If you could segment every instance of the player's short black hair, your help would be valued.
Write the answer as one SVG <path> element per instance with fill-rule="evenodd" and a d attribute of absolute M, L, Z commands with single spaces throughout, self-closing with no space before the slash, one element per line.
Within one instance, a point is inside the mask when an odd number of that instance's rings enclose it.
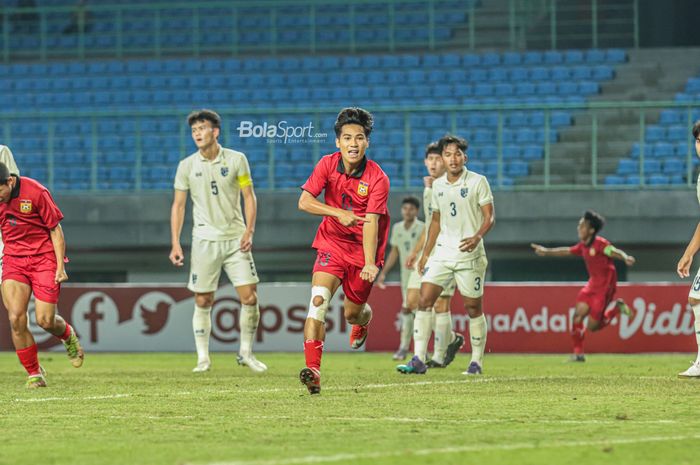
<path fill-rule="evenodd" d="M 356 124 L 362 126 L 366 137 L 369 137 L 373 128 L 373 117 L 370 112 L 358 107 L 349 107 L 341 110 L 338 115 L 334 127 L 336 137 L 339 137 L 342 131 L 342 126 L 349 124 Z"/>
<path fill-rule="evenodd" d="M 602 229 L 605 224 L 605 219 L 603 216 L 592 210 L 588 210 L 584 212 L 583 218 L 594 230 L 594 234 L 596 234 Z"/>
<path fill-rule="evenodd" d="M 0 185 L 6 184 L 9 179 L 11 175 L 9 169 L 4 163 L 0 162 Z"/>
<path fill-rule="evenodd" d="M 437 141 L 433 141 L 426 146 L 425 154 L 425 158 L 427 158 L 430 154 L 434 154 L 441 155 L 441 150 Z"/>
<path fill-rule="evenodd" d="M 458 136 L 451 134 L 447 134 L 441 138 L 438 142 L 440 153 L 442 153 L 447 146 L 451 144 L 456 144 L 458 148 L 462 151 L 466 153 L 468 148 L 468 144 L 467 140 Z"/>
<path fill-rule="evenodd" d="M 202 109 L 191 112 L 188 116 L 187 120 L 190 127 L 196 122 L 205 121 L 209 121 L 213 128 L 221 128 L 221 118 L 215 111 L 208 109 Z"/>
<path fill-rule="evenodd" d="M 696 138 L 700 137 L 700 120 L 699 120 L 695 122 L 692 129 L 692 134 L 695 139 L 698 139 Z"/>
<path fill-rule="evenodd" d="M 420 207 L 420 202 L 418 198 L 414 196 L 408 196 L 402 199 L 402 206 L 405 204 L 409 204 L 415 206 L 418 210 Z"/>

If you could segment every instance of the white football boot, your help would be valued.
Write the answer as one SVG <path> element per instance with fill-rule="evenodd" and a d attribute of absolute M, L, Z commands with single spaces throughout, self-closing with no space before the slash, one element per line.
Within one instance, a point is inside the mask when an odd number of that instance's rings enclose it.
<path fill-rule="evenodd" d="M 679 379 L 680 378 L 700 378 L 700 361 L 696 361 L 685 371 L 678 374 Z"/>
<path fill-rule="evenodd" d="M 211 368 L 211 364 L 209 360 L 204 361 L 198 362 L 197 366 L 191 371 L 194 373 L 200 373 L 209 371 Z"/>
<path fill-rule="evenodd" d="M 264 373 L 268 368 L 265 364 L 256 359 L 256 358 L 253 354 L 245 355 L 246 356 L 238 354 L 237 359 L 237 363 L 242 366 L 246 366 L 250 368 L 253 372 L 258 373 Z"/>

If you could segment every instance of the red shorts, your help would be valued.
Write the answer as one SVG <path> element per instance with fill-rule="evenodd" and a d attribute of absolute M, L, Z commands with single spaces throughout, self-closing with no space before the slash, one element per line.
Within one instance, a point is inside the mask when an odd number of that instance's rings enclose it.
<path fill-rule="evenodd" d="M 14 256 L 4 255 L 2 259 L 2 281 L 12 280 L 24 283 L 31 287 L 36 299 L 50 303 L 57 303 L 60 291 L 60 284 L 55 283 L 55 279 L 57 267 L 55 255 L 52 252 L 35 256 Z"/>
<path fill-rule="evenodd" d="M 615 295 L 616 289 L 615 284 L 602 289 L 593 289 L 585 286 L 579 293 L 576 300 L 578 302 L 584 302 L 590 307 L 589 316 L 597 321 L 602 321 L 604 313 L 608 306 L 612 301 Z"/>
<path fill-rule="evenodd" d="M 320 251 L 317 252 L 317 259 L 314 264 L 313 273 L 319 272 L 323 272 L 331 274 L 341 279 L 344 295 L 351 301 L 359 305 L 366 303 L 373 286 L 373 282 L 363 280 L 360 276 L 362 268 L 353 265 L 346 262 L 334 252 Z"/>

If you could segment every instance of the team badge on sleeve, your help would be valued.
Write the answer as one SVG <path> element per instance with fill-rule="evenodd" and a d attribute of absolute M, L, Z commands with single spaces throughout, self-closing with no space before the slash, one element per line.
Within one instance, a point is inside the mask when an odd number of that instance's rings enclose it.
<path fill-rule="evenodd" d="M 468 188 L 464 187 L 466 188 L 461 188 L 460 193 L 463 198 L 466 198 L 468 194 Z"/>
<path fill-rule="evenodd" d="M 20 200 L 20 212 L 24 214 L 30 214 L 32 211 L 32 204 L 31 200 Z"/>
<path fill-rule="evenodd" d="M 369 185 L 367 182 L 363 181 L 359 181 L 357 192 L 358 194 L 359 195 L 363 197 L 368 195 L 368 191 Z"/>
<path fill-rule="evenodd" d="M 227 167 L 222 167 L 221 170 L 221 175 L 222 177 L 226 177 L 229 173 L 229 168 Z"/>

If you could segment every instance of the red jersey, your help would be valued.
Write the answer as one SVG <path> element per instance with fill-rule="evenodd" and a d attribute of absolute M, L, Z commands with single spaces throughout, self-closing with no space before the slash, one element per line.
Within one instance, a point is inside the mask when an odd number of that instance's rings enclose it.
<path fill-rule="evenodd" d="M 389 189 L 389 179 L 377 163 L 365 157 L 360 165 L 352 175 L 346 175 L 340 151 L 321 158 L 308 179 L 301 188 L 316 197 L 325 191 L 325 203 L 330 206 L 350 210 L 356 215 L 364 217 L 368 213 L 379 214 L 377 254 L 376 252 L 376 264 L 380 268 L 383 264 L 389 229 L 390 219 L 387 208 Z M 334 217 L 325 216 L 318 229 L 312 247 L 320 251 L 330 251 L 340 254 L 347 262 L 361 268 L 366 264 L 362 245 L 363 229 L 362 223 L 349 227 L 344 226 Z"/>
<path fill-rule="evenodd" d="M 55 252 L 50 237 L 50 230 L 56 227 L 63 218 L 63 214 L 56 205 L 47 188 L 31 178 L 16 176 L 17 182 L 11 193 L 10 202 L 0 204 L 0 227 L 4 244 L 4 254 L 12 256 L 32 256 Z"/>
<path fill-rule="evenodd" d="M 597 235 L 589 246 L 582 242 L 570 247 L 571 254 L 582 256 L 585 262 L 589 276 L 588 287 L 594 290 L 604 290 L 617 283 L 617 275 L 613 259 L 605 254 L 605 248 L 611 245 L 608 240 Z"/>

